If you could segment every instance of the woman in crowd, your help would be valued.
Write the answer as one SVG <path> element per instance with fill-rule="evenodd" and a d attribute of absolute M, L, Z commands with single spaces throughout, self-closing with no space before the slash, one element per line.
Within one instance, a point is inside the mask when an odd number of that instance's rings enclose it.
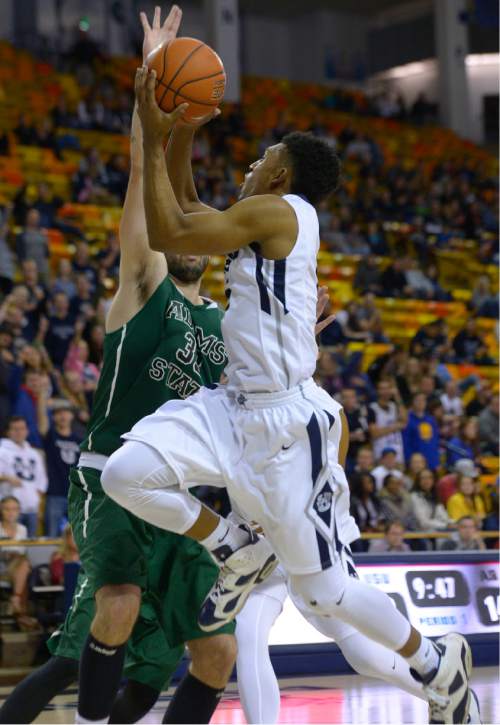
<path fill-rule="evenodd" d="M 436 476 L 434 472 L 426 468 L 417 473 L 415 479 L 415 483 L 411 495 L 412 502 L 418 529 L 425 531 L 441 531 L 447 529 L 451 523 L 445 507 L 439 502 L 436 487 Z"/>
<path fill-rule="evenodd" d="M 427 463 L 425 457 L 420 453 L 413 453 L 409 460 L 406 472 L 403 478 L 405 485 L 408 490 L 413 490 L 417 475 L 422 471 L 427 468 Z"/>
<path fill-rule="evenodd" d="M 38 624 L 36 620 L 27 614 L 29 589 L 28 582 L 31 566 L 26 554 L 26 547 L 9 546 L 0 548 L 0 576 L 10 582 L 13 591 L 10 602 L 11 613 L 15 618 L 20 629 L 25 630 L 36 628 Z M 0 539 L 24 540 L 28 538 L 27 528 L 18 521 L 21 509 L 18 499 L 13 496 L 5 496 L 0 503 Z"/>
<path fill-rule="evenodd" d="M 383 528 L 383 518 L 381 512 L 381 505 L 375 490 L 375 480 L 371 474 L 364 472 L 353 476 L 351 488 L 351 513 L 355 520 L 361 532 L 366 533 L 380 532 Z M 358 550 L 366 551 L 367 547 L 367 542 L 362 541 Z"/>
<path fill-rule="evenodd" d="M 447 444 L 447 465 L 451 468 L 458 460 L 466 458 L 474 461 L 479 452 L 478 433 L 478 427 L 477 418 L 465 418 L 461 423 L 458 434 L 450 438 Z"/>
<path fill-rule="evenodd" d="M 486 515 L 484 503 L 482 498 L 476 491 L 476 485 L 473 478 L 464 475 L 460 475 L 457 484 L 457 492 L 450 497 L 447 502 L 447 511 L 450 518 L 455 522 L 465 516 L 472 516 L 475 520 L 478 528 L 482 528 L 482 522 Z"/>

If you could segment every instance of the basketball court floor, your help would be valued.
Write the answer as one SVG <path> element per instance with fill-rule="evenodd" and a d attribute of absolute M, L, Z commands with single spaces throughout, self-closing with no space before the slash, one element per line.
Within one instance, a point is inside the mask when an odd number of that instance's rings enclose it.
<path fill-rule="evenodd" d="M 280 723 L 365 723 L 376 724 L 427 723 L 427 704 L 398 690 L 386 686 L 378 681 L 355 675 L 342 676 L 286 679 L 280 682 L 282 693 Z M 473 674 L 472 684 L 478 695 L 481 705 L 483 723 L 500 723 L 500 694 L 498 668 L 476 668 Z M 74 723 L 77 696 L 76 689 L 71 689 L 64 695 L 57 698 L 35 722 L 39 723 Z M 235 686 L 231 684 L 211 723 L 246 723 Z M 151 723 L 160 723 L 170 696 L 170 691 L 163 694 L 147 720 Z M 11 688 L 1 687 L 0 698 L 5 698 Z"/>

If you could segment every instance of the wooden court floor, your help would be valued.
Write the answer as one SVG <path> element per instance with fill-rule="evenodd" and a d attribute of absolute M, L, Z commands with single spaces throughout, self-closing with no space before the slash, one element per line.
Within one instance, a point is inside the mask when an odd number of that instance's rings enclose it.
<path fill-rule="evenodd" d="M 282 693 L 280 723 L 395 723 L 427 723 L 427 707 L 424 702 L 375 680 L 355 675 L 288 679 L 280 682 Z M 498 668 L 478 668 L 474 671 L 472 684 L 480 698 L 483 722 L 500 724 L 500 693 Z M 72 689 L 56 699 L 35 721 L 39 723 L 74 723 L 77 689 Z M 212 723 L 246 723 L 239 701 L 236 687 L 231 684 L 213 719 Z M 170 691 L 164 693 L 146 720 L 150 723 L 160 723 L 170 695 Z M 0 698 L 5 698 L 11 688 L 1 687 Z"/>

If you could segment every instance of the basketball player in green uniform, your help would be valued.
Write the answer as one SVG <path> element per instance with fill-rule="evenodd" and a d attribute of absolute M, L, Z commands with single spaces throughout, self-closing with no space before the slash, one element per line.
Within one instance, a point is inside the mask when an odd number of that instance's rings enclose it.
<path fill-rule="evenodd" d="M 207 636 L 196 624 L 199 608 L 219 572 L 208 552 L 191 539 L 164 532 L 136 518 L 103 494 L 99 476 L 108 456 L 122 444 L 120 438 L 136 421 L 170 399 L 187 397 L 203 385 L 218 382 L 227 360 L 220 330 L 221 311 L 216 304 L 199 296 L 201 278 L 209 258 L 166 256 L 149 250 L 142 197 L 142 136 L 140 123 L 134 110 L 131 140 L 131 172 L 120 228 L 121 261 L 119 287 L 107 317 L 104 362 L 78 467 L 72 470 L 69 500 L 70 518 L 83 563 L 73 603 L 62 629 L 54 634 L 48 645 L 54 657 L 45 674 L 35 673 L 17 688 L 0 711 L 0 722 L 30 722 L 50 699 L 73 681 L 76 670 L 73 664 L 83 656 L 80 672 L 79 712 L 77 722 L 107 722 L 112 711 L 111 722 L 135 722 L 152 706 L 178 664 L 187 642 L 192 658 L 190 670 L 178 688 L 163 722 L 208 722 L 231 673 L 236 655 L 232 624 L 217 636 Z M 102 606 L 127 631 L 140 611 L 127 650 L 124 673 L 131 681 L 111 711 L 121 677 L 126 647 L 121 641 L 107 646 L 106 630 L 95 611 L 94 595 Z M 180 21 L 180 11 L 174 7 L 162 28 L 157 8 L 152 29 L 142 15 L 145 34 L 144 56 L 160 43 L 175 37 Z M 108 699 L 97 697 L 99 679 L 115 677 L 106 688 Z"/>

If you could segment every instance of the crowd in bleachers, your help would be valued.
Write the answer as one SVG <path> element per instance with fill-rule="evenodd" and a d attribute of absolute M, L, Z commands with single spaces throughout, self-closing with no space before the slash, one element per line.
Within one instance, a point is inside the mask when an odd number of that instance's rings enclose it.
<path fill-rule="evenodd" d="M 322 332 L 316 380 L 344 404 L 351 431 L 347 470 L 352 490 L 352 511 L 363 533 L 386 533 L 370 546 L 376 550 L 428 549 L 437 546 L 428 536 L 403 542 L 404 532 L 449 532 L 444 548 L 473 549 L 485 546 L 477 532 L 498 529 L 498 369 L 497 340 L 498 187 L 495 162 L 489 154 L 442 129 L 401 123 L 379 98 L 376 119 L 372 102 L 360 93 L 258 79 L 245 79 L 241 106 L 227 105 L 220 120 L 200 130 L 192 156 L 200 199 L 222 210 L 235 200 L 245 166 L 294 127 L 327 137 L 343 160 L 342 184 L 333 198 L 319 208 L 322 245 L 318 269 L 320 278 L 329 288 L 336 320 Z M 9 103 L 0 115 L 0 417 L 0 487 L 11 508 L 17 508 L 17 538 L 36 535 L 59 536 L 65 526 L 69 466 L 76 461 L 102 363 L 105 313 L 116 285 L 120 256 L 117 226 L 128 177 L 127 138 L 134 62 L 115 60 L 94 65 L 88 85 L 77 86 L 73 80 L 3 44 L 0 48 L 0 87 L 5 96 L 12 88 L 7 71 L 16 59 L 18 71 L 17 104 Z M 222 300 L 222 259 L 214 258 L 204 284 L 207 293 Z M 2 514 L 3 536 L 12 535 L 14 525 Z M 218 494 L 209 501 L 224 508 Z"/>

